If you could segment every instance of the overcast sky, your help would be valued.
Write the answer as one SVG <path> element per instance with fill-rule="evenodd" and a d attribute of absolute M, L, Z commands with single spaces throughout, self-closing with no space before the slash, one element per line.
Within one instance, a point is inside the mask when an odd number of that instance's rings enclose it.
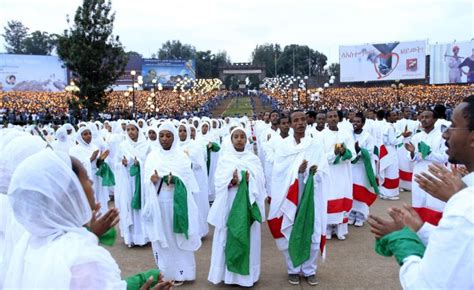
<path fill-rule="evenodd" d="M 474 37 L 474 0 L 451 0 L 441 1 L 401 0 L 395 1 L 369 0 L 312 0 L 193 0 L 170 1 L 152 0 L 113 0 L 112 5 L 116 15 L 114 33 L 119 35 L 126 50 L 134 50 L 148 57 L 154 52 L 167 40 L 175 39 L 194 45 L 197 50 L 227 51 L 233 62 L 242 62 L 249 61 L 253 50 L 257 44 L 278 43 L 282 45 L 295 44 L 307 45 L 327 55 L 331 62 L 338 62 L 338 46 L 378 42 L 420 40 L 428 39 L 430 43 L 470 40 Z M 9 20 L 19 20 L 33 31 L 40 30 L 52 33 L 60 33 L 67 27 L 66 14 L 73 16 L 77 7 L 81 4 L 83 0 L 0 0 L 0 24 L 3 28 Z M 3 37 L 0 37 L 0 51 L 5 51 Z"/>

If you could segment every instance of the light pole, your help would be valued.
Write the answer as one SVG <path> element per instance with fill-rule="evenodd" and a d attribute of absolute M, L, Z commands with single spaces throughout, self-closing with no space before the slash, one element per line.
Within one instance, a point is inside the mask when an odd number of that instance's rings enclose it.
<path fill-rule="evenodd" d="M 163 88 L 161 84 L 162 83 L 158 83 L 158 96 L 155 96 L 155 111 L 157 115 L 159 111 L 158 101 L 158 97 L 162 96 L 161 95 L 161 92 Z"/>
<path fill-rule="evenodd" d="M 295 108 L 298 108 L 299 104 L 298 105 L 299 97 L 300 96 L 298 96 L 296 91 L 293 91 L 293 96 L 292 98 L 294 105 Z"/>
<path fill-rule="evenodd" d="M 135 80 L 136 72 L 137 71 L 133 70 L 130 72 L 132 79 L 132 116 L 135 120 L 136 119 L 135 114 Z M 138 85 L 137 86 L 138 88 Z"/>
<path fill-rule="evenodd" d="M 79 87 L 76 86 L 74 82 L 75 81 L 71 81 L 69 85 L 65 87 L 65 91 L 69 93 L 70 95 L 68 96 L 69 122 L 72 122 L 71 114 L 74 115 L 74 109 L 73 111 L 72 101 L 74 94 L 80 91 Z"/>
<path fill-rule="evenodd" d="M 309 96 L 308 81 L 309 77 L 308 76 L 304 76 L 304 84 L 305 88 L 304 86 L 305 92 L 305 106 L 308 107 L 308 100 L 309 102 L 308 97 Z"/>

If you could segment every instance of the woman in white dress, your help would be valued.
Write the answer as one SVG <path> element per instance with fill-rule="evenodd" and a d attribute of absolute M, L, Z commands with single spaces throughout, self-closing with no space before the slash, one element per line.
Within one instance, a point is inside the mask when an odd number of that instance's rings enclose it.
<path fill-rule="evenodd" d="M 117 184 L 115 190 L 115 196 L 116 206 L 120 212 L 120 231 L 126 245 L 130 247 L 136 245 L 144 245 L 150 241 L 144 232 L 141 214 L 144 204 L 145 174 L 145 162 L 150 149 L 149 144 L 136 123 L 133 121 L 126 126 L 127 131 L 126 140 L 120 144 L 118 157 L 120 161 L 117 166 L 116 175 Z"/>
<path fill-rule="evenodd" d="M 69 154 L 79 159 L 88 173 L 88 177 L 93 181 L 96 200 L 98 200 L 101 205 L 100 211 L 102 215 L 108 211 L 109 189 L 103 186 L 103 182 L 102 177 L 96 175 L 99 166 L 105 161 L 109 154 L 109 150 L 105 146 L 101 146 L 102 150 L 95 144 L 99 144 L 106 143 L 102 140 L 93 140 L 98 138 L 94 133 L 95 123 L 90 126 L 81 127 L 78 131 L 76 138 L 77 144 L 69 149 Z"/>
<path fill-rule="evenodd" d="M 232 147 L 219 160 L 216 171 L 216 198 L 209 213 L 208 222 L 215 227 L 212 249 L 211 263 L 208 280 L 216 285 L 222 281 L 226 284 L 236 284 L 246 287 L 250 287 L 259 280 L 260 271 L 261 237 L 261 224 L 264 220 L 264 202 L 266 195 L 264 175 L 263 169 L 257 156 L 246 149 L 248 139 L 243 127 L 236 127 L 231 133 Z"/>
<path fill-rule="evenodd" d="M 214 131 L 211 127 L 211 123 L 208 121 L 203 121 L 200 125 L 199 131 L 199 135 L 197 139 L 201 144 L 202 149 L 204 152 L 206 157 L 209 191 L 209 200 L 212 201 L 215 199 L 215 171 L 219 156 L 220 146 L 220 141 L 219 137 Z"/>
<path fill-rule="evenodd" d="M 153 251 L 159 269 L 163 271 L 166 279 L 175 280 L 178 286 L 185 281 L 191 281 L 196 279 L 196 266 L 194 254 L 201 246 L 201 237 L 199 233 L 198 211 L 193 195 L 200 191 L 191 168 L 191 161 L 179 147 L 179 137 L 176 129 L 171 122 L 165 122 L 159 127 L 158 136 L 161 147 L 159 150 L 153 150 L 147 158 L 145 167 L 146 191 L 145 205 L 143 211 L 146 232 L 152 242 Z"/>
<path fill-rule="evenodd" d="M 209 208 L 208 183 L 206 168 L 206 163 L 204 153 L 199 143 L 191 139 L 191 130 L 190 125 L 185 124 L 181 124 L 178 129 L 179 140 L 179 146 L 190 159 L 192 164 L 192 170 L 199 186 L 199 192 L 193 194 L 193 196 L 197 205 L 199 213 L 199 217 L 200 233 L 201 237 L 206 236 L 209 230 L 207 219 Z"/>

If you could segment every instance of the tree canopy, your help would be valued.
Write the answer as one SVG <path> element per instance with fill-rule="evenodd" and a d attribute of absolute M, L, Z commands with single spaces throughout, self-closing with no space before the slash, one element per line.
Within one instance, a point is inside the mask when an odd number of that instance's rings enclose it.
<path fill-rule="evenodd" d="M 73 76 L 76 80 L 76 85 L 81 89 L 78 93 L 80 104 L 88 109 L 90 114 L 94 111 L 103 111 L 106 107 L 105 90 L 115 82 L 123 73 L 128 60 L 128 56 L 121 43 L 118 36 L 113 36 L 113 25 L 115 18 L 115 13 L 111 12 L 112 7 L 110 1 L 98 0 L 84 0 L 82 6 L 78 6 L 74 19 L 74 24 L 61 35 L 58 38 L 58 55 L 63 61 L 67 68 L 73 72 Z"/>
<path fill-rule="evenodd" d="M 7 53 L 16 54 L 46 55 L 50 55 L 55 46 L 56 39 L 56 35 L 51 35 L 46 32 L 39 31 L 35 31 L 30 34 L 29 32 L 29 28 L 25 26 L 19 21 L 12 20 L 7 23 L 8 24 L 4 27 L 5 33 L 1 35 L 4 37 L 5 43 L 5 48 Z"/>

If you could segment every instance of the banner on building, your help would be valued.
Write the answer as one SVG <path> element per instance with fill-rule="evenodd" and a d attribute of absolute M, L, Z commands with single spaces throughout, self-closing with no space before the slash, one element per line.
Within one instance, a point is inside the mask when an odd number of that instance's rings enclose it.
<path fill-rule="evenodd" d="M 0 90 L 7 91 L 43 91 L 54 92 L 63 91 L 67 83 L 67 71 L 62 62 L 58 57 L 54 56 L 26 55 L 4 54 L 0 54 Z"/>
<path fill-rule="evenodd" d="M 353 46 L 340 46 L 339 53 L 341 82 L 381 81 L 392 80 L 415 79 L 421 79 L 425 78 L 426 70 L 426 41 L 413 41 L 409 42 L 397 42 L 359 45 Z"/>

